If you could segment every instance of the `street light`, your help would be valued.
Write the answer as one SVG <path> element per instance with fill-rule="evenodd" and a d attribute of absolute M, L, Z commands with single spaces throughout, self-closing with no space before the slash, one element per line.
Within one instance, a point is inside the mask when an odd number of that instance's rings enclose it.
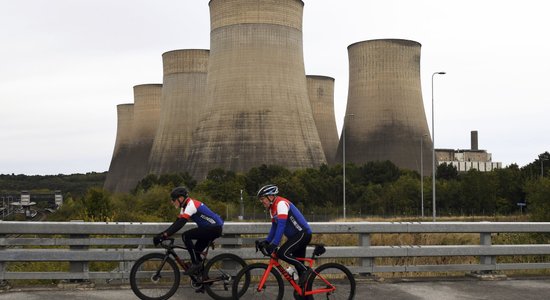
<path fill-rule="evenodd" d="M 433 193 L 432 200 L 433 207 L 432 208 L 433 218 L 433 222 L 437 221 L 436 220 L 436 170 L 435 163 L 436 165 L 435 154 L 435 138 L 434 115 L 434 83 L 433 85 L 435 75 L 442 75 L 447 74 L 444 72 L 433 72 L 431 81 L 432 99 L 432 153 L 432 184 L 433 182 L 432 193 Z"/>
<path fill-rule="evenodd" d="M 346 118 L 349 116 L 353 117 L 355 115 L 353 114 L 348 114 L 344 116 L 344 122 L 342 130 L 342 143 L 343 169 L 343 217 L 344 221 L 346 218 L 346 198 L 345 194 L 346 190 L 345 185 L 346 179 L 346 175 L 345 171 L 346 167 L 345 154 L 346 153 L 345 148 L 345 144 L 346 138 L 345 138 Z"/>
<path fill-rule="evenodd" d="M 428 134 L 425 134 L 421 136 L 420 141 L 420 160 L 421 164 L 420 165 L 421 185 L 421 217 L 424 218 L 424 202 L 423 183 L 423 138 L 428 136 Z"/>

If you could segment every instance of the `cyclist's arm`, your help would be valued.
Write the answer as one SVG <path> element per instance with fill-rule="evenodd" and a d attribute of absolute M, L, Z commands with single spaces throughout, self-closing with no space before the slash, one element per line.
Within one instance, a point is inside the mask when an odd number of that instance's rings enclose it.
<path fill-rule="evenodd" d="M 162 235 L 166 237 L 172 235 L 178 231 L 185 225 L 192 215 L 196 213 L 197 211 L 197 207 L 195 206 L 193 201 L 191 201 L 186 205 L 185 210 L 183 208 L 181 209 L 177 219 L 169 228 L 162 233 Z"/>
<path fill-rule="evenodd" d="M 270 243 L 272 241 L 275 234 L 276 228 L 276 222 L 272 221 L 272 225 L 270 229 L 269 233 L 266 239 L 267 242 Z"/>
<path fill-rule="evenodd" d="M 171 236 L 178 231 L 186 224 L 188 220 L 187 219 L 182 217 L 178 217 L 178 219 L 166 230 L 161 234 L 165 237 Z"/>
<path fill-rule="evenodd" d="M 285 228 L 288 215 L 289 208 L 287 203 L 280 201 L 277 205 L 277 226 L 275 231 L 274 236 L 271 242 L 272 244 L 279 245 L 280 242 L 282 238 Z"/>

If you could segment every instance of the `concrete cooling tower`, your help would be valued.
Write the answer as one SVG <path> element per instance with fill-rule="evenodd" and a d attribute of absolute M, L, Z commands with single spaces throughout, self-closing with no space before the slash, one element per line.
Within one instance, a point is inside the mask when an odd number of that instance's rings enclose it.
<path fill-rule="evenodd" d="M 160 103 L 162 84 L 146 84 L 134 86 L 134 108 L 133 127 L 131 137 L 130 147 L 124 172 L 120 178 L 115 178 L 117 184 L 115 188 L 115 192 L 128 192 L 135 188 L 139 180 L 146 176 L 148 172 L 148 162 L 153 142 L 158 128 L 160 112 Z"/>
<path fill-rule="evenodd" d="M 210 52 L 207 82 L 207 100 L 208 112 L 202 115 L 196 132 L 189 159 L 190 173 L 197 179 L 204 179 L 209 170 L 216 168 L 237 171 L 247 171 L 251 168 L 263 164 L 277 164 L 292 169 L 318 166 L 326 162 L 308 98 L 303 56 L 302 27 L 303 2 L 298 0 L 210 0 L 211 31 Z"/>
<path fill-rule="evenodd" d="M 307 75 L 307 82 L 308 94 L 316 126 L 324 152 L 326 158 L 329 165 L 335 164 L 335 158 L 339 140 L 336 124 L 334 110 L 334 78 L 323 76 Z"/>
<path fill-rule="evenodd" d="M 371 161 L 379 161 L 390 160 L 400 168 L 420 171 L 420 139 L 422 139 L 424 174 L 431 174 L 432 158 L 431 150 L 432 144 L 423 104 L 421 91 L 420 70 L 420 44 L 416 41 L 393 39 L 383 39 L 359 42 L 348 46 L 349 62 L 349 78 L 348 99 L 344 124 L 346 157 L 346 162 L 361 164 Z M 342 139 L 341 137 L 336 159 L 342 163 Z"/>
<path fill-rule="evenodd" d="M 117 106 L 117 131 L 114 149 L 110 165 L 104 185 L 104 189 L 109 191 L 114 192 L 118 182 L 125 172 L 126 160 L 129 154 L 131 139 L 133 124 L 133 120 L 134 104 L 121 104 Z"/>
<path fill-rule="evenodd" d="M 206 81 L 209 50 L 187 49 L 166 52 L 162 55 L 164 72 L 160 109 L 160 118 L 159 127 L 154 140 L 149 162 L 149 172 L 158 175 L 162 174 L 183 172 L 187 171 L 186 162 L 192 142 L 192 133 L 198 123 L 200 110 L 206 99 Z"/>

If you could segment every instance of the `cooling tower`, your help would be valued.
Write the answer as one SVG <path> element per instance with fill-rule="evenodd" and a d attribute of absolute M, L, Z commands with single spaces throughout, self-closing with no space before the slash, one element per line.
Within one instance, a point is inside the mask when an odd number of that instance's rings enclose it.
<path fill-rule="evenodd" d="M 138 181 L 147 175 L 148 171 L 148 161 L 155 136 L 158 128 L 160 112 L 160 103 L 162 84 L 146 84 L 134 86 L 134 108 L 133 127 L 131 137 L 130 147 L 125 171 L 118 181 L 115 190 L 117 192 L 128 192 L 135 188 Z"/>
<path fill-rule="evenodd" d="M 211 21 L 211 45 L 207 81 L 207 100 L 208 112 L 202 115 L 194 139 L 189 160 L 190 173 L 197 179 L 203 179 L 210 169 L 219 168 L 235 171 L 247 171 L 251 168 L 263 164 L 277 164 L 292 169 L 318 166 L 326 162 L 308 98 L 302 46 L 302 24 L 303 2 L 298 0 L 213 0 L 209 2 Z"/>
<path fill-rule="evenodd" d="M 328 164 L 334 164 L 336 160 L 334 160 L 339 142 L 337 129 L 335 120 L 334 107 L 334 78 L 323 76 L 307 75 L 307 82 L 308 94 L 312 110 L 315 123 Z"/>
<path fill-rule="evenodd" d="M 162 54 L 164 74 L 160 108 L 160 121 L 151 152 L 149 163 L 149 172 L 158 175 L 162 174 L 183 172 L 188 171 L 185 164 L 191 145 L 193 131 L 198 123 L 200 108 L 204 105 L 206 97 L 206 81 L 209 50 L 188 49 L 171 51 Z"/>
<path fill-rule="evenodd" d="M 371 161 L 380 161 L 389 160 L 400 168 L 420 171 L 420 139 L 422 139 L 423 174 L 431 174 L 432 158 L 432 145 L 422 99 L 420 75 L 420 44 L 416 41 L 393 39 L 383 39 L 359 42 L 348 46 L 349 62 L 349 76 L 348 99 L 344 126 L 345 138 L 346 162 L 361 164 Z M 336 159 L 342 163 L 342 139 L 341 137 Z"/>
<path fill-rule="evenodd" d="M 125 172 L 126 161 L 125 161 L 128 156 L 130 147 L 133 124 L 133 120 L 134 104 L 121 104 L 117 106 L 117 131 L 114 150 L 108 173 L 107 174 L 104 185 L 104 189 L 109 191 L 114 192 L 117 185 L 117 183 Z"/>

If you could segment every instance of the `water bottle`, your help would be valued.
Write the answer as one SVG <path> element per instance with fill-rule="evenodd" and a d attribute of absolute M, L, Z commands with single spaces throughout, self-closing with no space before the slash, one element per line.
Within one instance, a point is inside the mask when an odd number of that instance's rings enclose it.
<path fill-rule="evenodd" d="M 299 277 L 294 267 L 292 266 L 288 266 L 286 269 L 286 270 L 289 274 L 295 281 L 298 280 Z"/>

